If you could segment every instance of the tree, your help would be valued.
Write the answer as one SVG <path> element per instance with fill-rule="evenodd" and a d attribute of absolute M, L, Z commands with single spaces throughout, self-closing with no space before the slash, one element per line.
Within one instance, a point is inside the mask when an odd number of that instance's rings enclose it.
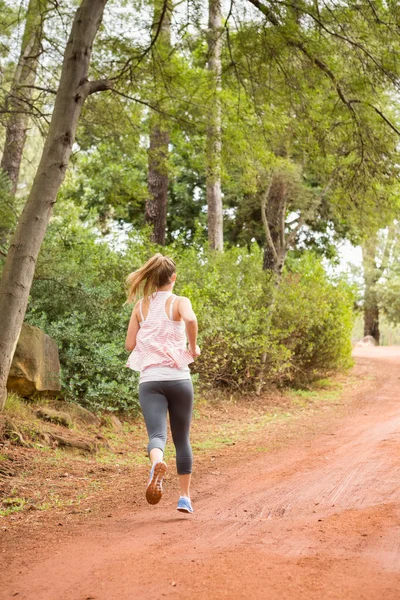
<path fill-rule="evenodd" d="M 379 266 L 378 264 L 380 247 L 378 232 L 373 230 L 365 239 L 362 244 L 362 254 L 364 285 L 364 302 L 363 306 L 364 322 L 364 336 L 372 336 L 379 346 L 380 340 L 379 317 L 380 316 L 379 295 L 377 284 L 386 271 L 390 260 L 396 232 L 395 226 L 393 223 L 389 226 L 387 235 L 385 240 Z"/>
<path fill-rule="evenodd" d="M 379 311 L 383 313 L 390 323 L 396 326 L 400 325 L 400 225 L 399 221 L 395 221 L 391 227 L 394 232 L 390 256 L 387 252 L 388 259 L 387 268 L 376 287 L 378 297 Z"/>
<path fill-rule="evenodd" d="M 0 167 L 8 176 L 10 184 L 10 191 L 12 195 L 16 192 L 22 156 L 24 148 L 31 109 L 33 91 L 41 48 L 45 13 L 47 8 L 48 0 L 30 0 L 26 13 L 24 33 L 22 39 L 19 59 L 15 69 L 11 88 L 7 96 L 5 109 L 9 115 L 6 126 L 5 139 Z M 4 242 L 8 232 L 8 227 L 1 225 L 0 230 L 0 241 Z"/>
<path fill-rule="evenodd" d="M 229 63 L 224 63 L 224 101 L 226 88 L 235 86 L 253 104 L 252 111 L 256 118 L 251 120 L 254 130 L 246 132 L 242 124 L 249 121 L 249 110 L 243 104 L 239 119 L 231 118 L 233 128 L 244 131 L 247 141 L 238 144 L 238 156 L 228 159 L 237 163 L 231 191 L 224 182 L 225 203 L 234 207 L 235 239 L 263 241 L 259 209 L 262 196 L 267 214 L 263 211 L 268 229 L 264 227 L 266 245 L 264 265 L 274 271 L 280 269 L 288 248 L 283 238 L 296 242 L 285 219 L 288 210 L 302 216 L 295 226 L 303 221 L 311 232 L 314 226 L 319 237 L 322 220 L 326 225 L 328 218 L 335 233 L 360 238 L 360 231 L 374 226 L 378 207 L 381 214 L 391 214 L 393 207 L 393 195 L 382 194 L 382 189 L 390 187 L 398 178 L 398 138 L 400 131 L 392 97 L 395 88 L 397 67 L 392 57 L 398 56 L 399 45 L 395 34 L 395 17 L 381 5 L 379 17 L 390 25 L 384 31 L 377 25 L 369 4 L 362 11 L 351 2 L 330 7 L 318 2 L 268 2 L 249 0 L 265 17 L 265 21 L 257 19 L 242 22 L 238 30 L 228 35 Z M 315 206 L 314 217 L 305 219 L 303 209 L 296 200 L 289 203 L 283 182 L 275 181 L 265 197 L 268 181 L 262 176 L 257 189 L 241 189 L 239 176 L 248 184 L 258 171 L 272 172 L 279 157 L 285 157 L 288 173 L 294 164 L 301 168 L 305 182 L 313 181 L 312 188 L 323 188 L 327 181 L 332 181 L 329 198 L 321 198 L 320 206 Z M 264 152 L 258 152 L 260 137 L 264 137 Z M 364 44 L 367 36 L 374 42 L 371 46 Z M 249 155 L 254 164 L 248 164 Z"/>
<path fill-rule="evenodd" d="M 105 80 L 93 81 L 87 80 L 93 42 L 100 25 L 107 0 L 83 0 L 75 15 L 69 39 L 65 49 L 60 81 L 56 96 L 52 118 L 38 170 L 26 203 L 11 241 L 0 283 L 0 410 L 4 407 L 6 396 L 6 382 L 25 313 L 37 259 L 58 192 L 65 175 L 75 137 L 77 125 L 83 104 L 89 95 L 111 87 L 111 83 Z"/>
<path fill-rule="evenodd" d="M 145 212 L 146 222 L 153 226 L 152 240 L 161 245 L 165 245 L 169 179 L 168 170 L 168 160 L 170 136 L 168 122 L 161 113 L 153 111 L 150 118 L 150 144 L 148 154 L 148 192 L 149 196 L 146 205 Z M 172 6 L 170 0 L 154 0 L 153 39 L 152 51 L 153 55 L 154 101 L 156 110 L 161 110 L 162 106 L 161 97 L 163 70 L 171 52 L 171 20 Z"/>
<path fill-rule="evenodd" d="M 379 321 L 379 310 L 377 292 L 375 287 L 381 275 L 380 269 L 376 266 L 377 238 L 377 232 L 372 232 L 362 245 L 362 256 L 364 280 L 364 306 L 363 310 L 364 316 L 364 336 L 372 336 L 378 345 L 380 340 Z"/>
<path fill-rule="evenodd" d="M 222 25 L 221 0 L 209 0 L 208 56 L 208 67 L 212 80 L 212 95 L 207 130 L 207 152 L 206 185 L 208 212 L 208 238 L 211 249 L 223 251 L 223 216 L 221 186 L 221 102 L 220 98 L 221 88 L 221 73 Z"/>
<path fill-rule="evenodd" d="M 286 172 L 276 171 L 273 175 L 266 191 L 261 194 L 261 215 L 264 228 L 265 240 L 263 264 L 263 269 L 273 273 L 279 283 L 288 252 L 295 244 L 298 233 L 308 220 L 312 220 L 320 205 L 332 184 L 333 177 L 321 192 L 317 195 L 308 190 L 308 193 L 303 189 L 299 181 L 297 181 Z M 297 196 L 296 209 L 298 213 L 288 223 L 287 219 L 287 213 L 290 206 L 289 200 L 293 200 Z M 298 201 L 303 195 L 303 203 Z M 292 187 L 292 193 L 288 192 Z"/>

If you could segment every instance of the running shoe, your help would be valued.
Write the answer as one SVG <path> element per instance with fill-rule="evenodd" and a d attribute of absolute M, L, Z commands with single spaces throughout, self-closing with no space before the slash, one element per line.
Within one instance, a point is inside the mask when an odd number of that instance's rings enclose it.
<path fill-rule="evenodd" d="M 177 509 L 179 512 L 188 513 L 193 513 L 194 511 L 193 507 L 192 507 L 190 499 L 182 495 L 179 499 Z"/>
<path fill-rule="evenodd" d="M 160 500 L 162 496 L 162 485 L 163 479 L 167 470 L 167 464 L 163 461 L 158 461 L 153 464 L 150 473 L 150 477 L 149 482 L 147 486 L 146 493 L 146 498 L 148 503 L 153 505 L 157 504 Z"/>

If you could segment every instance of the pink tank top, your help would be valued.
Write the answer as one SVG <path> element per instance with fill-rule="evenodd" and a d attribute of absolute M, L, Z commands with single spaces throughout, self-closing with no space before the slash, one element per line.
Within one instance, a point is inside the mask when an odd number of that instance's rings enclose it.
<path fill-rule="evenodd" d="M 186 335 L 184 322 L 172 321 L 172 305 L 175 299 L 173 299 L 170 308 L 171 318 L 168 317 L 165 311 L 165 305 L 168 298 L 173 294 L 169 291 L 158 291 L 150 297 L 150 302 L 148 314 L 146 320 L 142 319 L 136 339 L 136 346 L 129 356 L 127 361 L 126 366 L 134 370 L 141 371 L 150 366 L 167 366 L 177 368 L 183 368 L 195 360 L 186 347 Z"/>

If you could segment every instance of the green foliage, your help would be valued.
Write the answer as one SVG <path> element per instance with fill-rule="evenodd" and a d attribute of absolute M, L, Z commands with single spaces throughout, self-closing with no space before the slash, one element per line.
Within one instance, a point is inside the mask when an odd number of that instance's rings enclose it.
<path fill-rule="evenodd" d="M 51 224 L 41 253 L 28 307 L 26 319 L 29 323 L 39 326 L 55 339 L 59 347 L 62 376 L 63 393 L 68 400 L 75 401 L 92 409 L 119 410 L 137 410 L 137 375 L 125 367 L 128 354 L 123 347 L 131 309 L 125 305 L 124 278 L 133 269 L 129 261 L 136 258 L 133 252 L 129 258 L 120 251 L 113 250 L 93 230 L 82 226 L 78 219 L 78 209 L 71 204 L 60 204 L 57 209 L 69 212 L 69 218 L 62 218 L 57 213 Z M 136 268 L 143 259 L 145 250 L 139 246 L 136 252 L 137 259 Z"/>
<path fill-rule="evenodd" d="M 201 386 L 219 386 L 250 392 L 256 389 L 262 373 L 263 384 L 296 382 L 300 384 L 323 376 L 332 369 L 345 367 L 350 364 L 350 335 L 352 327 L 352 293 L 344 282 L 330 281 L 317 258 L 307 252 L 302 258 L 291 258 L 278 292 L 267 273 L 262 270 L 262 252 L 256 243 L 250 249 L 232 248 L 223 254 L 210 252 L 200 246 L 183 247 L 177 242 L 162 250 L 176 260 L 179 269 L 175 292 L 189 297 L 198 316 L 202 356 L 193 364 Z M 56 209 L 40 256 L 27 313 L 27 321 L 42 328 L 55 339 L 59 347 L 62 370 L 63 393 L 67 399 L 78 402 L 92 409 L 136 411 L 138 407 L 138 374 L 125 367 L 128 354 L 123 347 L 132 306 L 125 306 L 124 279 L 128 273 L 137 268 L 157 250 L 143 235 L 129 234 L 123 245 L 120 232 L 104 238 L 92 227 L 80 224 L 78 207 L 64 201 Z M 266 361 L 261 369 L 263 354 Z"/>
<path fill-rule="evenodd" d="M 376 297 L 381 313 L 392 326 L 400 325 L 400 235 L 399 222 L 396 221 L 390 225 L 388 229 L 379 231 L 376 237 L 375 252 L 374 259 L 370 267 L 376 283 L 372 287 L 372 292 Z M 394 338 L 389 332 L 385 332 L 390 335 L 384 335 L 384 339 L 389 340 Z M 365 269 L 365 258 L 364 260 L 364 271 Z M 380 343 L 386 343 L 381 340 Z"/>
<path fill-rule="evenodd" d="M 391 277 L 386 279 L 380 283 L 377 287 L 380 307 L 391 324 L 396 325 L 400 324 L 400 273 L 393 273 Z"/>
<path fill-rule="evenodd" d="M 354 321 L 352 308 L 354 300 L 353 291 L 346 281 L 333 281 L 328 278 L 322 265 L 312 254 L 304 253 L 299 260 L 289 262 L 277 299 L 272 323 L 280 333 L 279 337 L 281 344 L 290 351 L 290 366 L 289 379 L 300 384 L 319 378 L 331 370 L 351 367 L 351 343 L 350 338 Z"/>
<path fill-rule="evenodd" d="M 44 328 L 59 343 L 64 395 L 91 408 L 137 410 L 137 375 L 124 367 L 127 356 L 123 346 L 131 308 L 124 306 L 123 278 L 145 261 L 157 249 L 148 242 L 143 222 L 147 188 L 148 141 L 154 119 L 169 129 L 167 246 L 163 251 L 174 256 L 179 267 L 176 291 L 191 298 L 199 319 L 202 355 L 194 366 L 202 385 L 229 387 L 249 392 L 263 385 L 292 382 L 301 385 L 350 364 L 350 341 L 353 295 L 347 283 L 329 278 L 315 253 L 333 258 L 337 238 L 360 239 L 366 228 L 384 225 L 398 210 L 398 113 L 392 99 L 398 75 L 399 38 L 397 32 L 398 9 L 393 2 L 371 6 L 344 2 L 333 6 L 301 1 L 294 6 L 272 3 L 268 13 L 248 11 L 234 1 L 223 31 L 222 76 L 222 184 L 224 207 L 224 240 L 231 246 L 224 255 L 208 253 L 206 246 L 206 137 L 210 111 L 215 101 L 207 65 L 205 4 L 195 2 L 173 11 L 171 44 L 162 36 L 149 52 L 153 6 L 160 7 L 161 0 L 108 3 L 106 15 L 95 42 L 90 79 L 112 78 L 115 90 L 89 97 L 82 111 L 70 169 L 40 255 L 26 320 Z M 260 217 L 260 197 L 273 170 L 283 170 L 287 184 L 287 220 L 301 213 L 307 227 L 295 241 L 278 290 L 261 267 L 265 234 Z M 381 306 L 392 321 L 400 322 L 398 273 L 382 290 Z M 0 178 L 0 222 L 15 226 L 4 183 Z M 47 25 L 50 40 L 66 37 L 64 24 L 57 24 L 59 6 Z M 59 65 L 48 82 L 48 64 L 61 64 L 47 53 L 38 75 L 46 78 L 46 87 L 55 87 Z M 333 183 L 314 211 L 310 210 L 329 180 Z M 124 246 L 121 232 L 114 233 L 117 222 L 130 231 Z M 38 92 L 37 106 L 51 106 L 52 100 Z M 73 13 L 69 3 L 62 9 L 68 23 Z M 8 9 L 4 19 L 12 25 Z"/>
<path fill-rule="evenodd" d="M 318 259 L 309 253 L 296 260 L 292 259 L 277 292 L 267 273 L 262 271 L 262 256 L 258 246 L 254 243 L 250 252 L 237 248 L 232 249 L 221 255 L 209 254 L 192 249 L 177 257 L 179 265 L 178 284 L 180 294 L 189 296 L 198 315 L 202 354 L 195 364 L 202 384 L 221 385 L 242 390 L 252 391 L 258 388 L 261 376 L 264 383 L 289 383 L 303 384 L 323 376 L 331 370 L 349 367 L 351 363 L 351 350 L 350 337 L 353 325 L 352 305 L 354 294 L 346 282 L 330 280 Z M 261 367 L 263 354 L 265 367 Z"/>

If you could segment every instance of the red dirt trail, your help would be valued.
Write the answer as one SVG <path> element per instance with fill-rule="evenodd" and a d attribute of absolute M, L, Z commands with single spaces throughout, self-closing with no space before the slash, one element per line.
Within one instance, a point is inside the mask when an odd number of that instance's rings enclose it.
<path fill-rule="evenodd" d="M 400 600 L 400 347 L 386 348 L 356 348 L 357 361 L 373 374 L 368 394 L 353 398 L 348 411 L 327 421 L 316 433 L 312 430 L 263 454 L 250 451 L 248 457 L 232 448 L 218 471 L 195 477 L 194 503 L 196 514 L 187 517 L 175 511 L 176 498 L 167 492 L 159 506 L 135 508 L 107 519 L 94 519 L 78 527 L 72 537 L 51 542 L 30 555 L 16 558 L 9 570 L 1 572 L 1 598 L 24 600 L 75 600 L 188 599 L 349 600 Z"/>

